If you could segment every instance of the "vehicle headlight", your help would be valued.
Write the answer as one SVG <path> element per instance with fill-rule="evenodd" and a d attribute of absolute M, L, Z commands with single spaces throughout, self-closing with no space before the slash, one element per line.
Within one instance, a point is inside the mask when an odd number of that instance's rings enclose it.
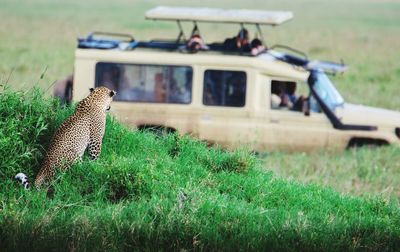
<path fill-rule="evenodd" d="M 399 139 L 400 137 L 400 127 L 396 127 L 395 129 L 395 133 Z"/>

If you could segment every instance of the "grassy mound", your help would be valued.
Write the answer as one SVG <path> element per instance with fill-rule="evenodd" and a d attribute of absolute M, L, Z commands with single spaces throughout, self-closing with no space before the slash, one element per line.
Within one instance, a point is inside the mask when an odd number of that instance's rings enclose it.
<path fill-rule="evenodd" d="M 215 148 L 207 148 L 204 143 L 185 137 L 170 135 L 159 137 L 147 132 L 130 131 L 108 117 L 102 154 L 98 160 L 93 162 L 86 158 L 66 172 L 58 175 L 53 187 L 55 192 L 49 197 L 46 189 L 25 191 L 11 178 L 21 170 L 34 178 L 45 149 L 56 127 L 72 112 L 72 108 L 59 109 L 56 102 L 43 99 L 39 90 L 26 93 L 5 91 L 0 96 L 0 247 L 2 251 L 13 250 L 142 250 L 172 250 L 184 249 L 207 250 L 305 250 L 310 251 L 353 250 L 394 250 L 400 246 L 400 211 L 397 205 L 378 198 L 369 199 L 358 197 L 343 196 L 328 188 L 285 181 L 262 169 L 258 160 L 246 151 L 229 152 Z"/>

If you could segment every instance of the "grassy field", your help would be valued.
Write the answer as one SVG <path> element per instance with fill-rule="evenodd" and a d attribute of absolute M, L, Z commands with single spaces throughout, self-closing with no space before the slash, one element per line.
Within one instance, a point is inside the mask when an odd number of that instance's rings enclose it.
<path fill-rule="evenodd" d="M 26 191 L 10 178 L 20 171 L 26 171 L 31 179 L 36 173 L 46 145 L 56 126 L 70 114 L 73 108 L 57 109 L 57 104 L 50 100 L 43 100 L 40 92 L 24 94 L 7 91 L 0 96 L 0 116 L 6 120 L 0 121 L 0 152 L 2 159 L 0 164 L 0 247 L 2 251 L 65 251 L 198 250 L 242 250 L 305 251 L 394 250 L 400 246 L 400 210 L 395 202 L 376 197 L 370 198 L 341 195 L 334 190 L 311 184 L 305 184 L 280 178 L 262 168 L 262 162 L 253 155 L 243 150 L 231 152 L 208 147 L 202 142 L 172 134 L 158 137 L 151 133 L 128 130 L 108 117 L 102 156 L 92 163 L 86 157 L 65 173 L 58 172 L 51 194 L 46 189 Z"/>
<path fill-rule="evenodd" d="M 7 224 L 1 226 L 0 245 L 12 241 L 16 243 L 23 238 L 37 238 L 37 247 L 42 242 L 48 242 L 49 248 L 58 243 L 71 249 L 86 242 L 96 248 L 95 241 L 103 238 L 105 245 L 113 249 L 128 248 L 135 242 L 143 241 L 151 247 L 151 239 L 157 239 L 159 232 L 170 234 L 183 229 L 177 239 L 171 243 L 171 248 L 204 248 L 204 238 L 215 236 L 216 241 L 222 239 L 222 230 L 229 236 L 241 235 L 241 241 L 250 238 L 238 228 L 247 222 L 257 220 L 259 213 L 276 213 L 276 219 L 264 221 L 257 226 L 243 226 L 247 233 L 265 230 L 288 242 L 300 239 L 297 249 L 362 249 L 364 245 L 372 249 L 399 246 L 399 217 L 398 210 L 400 195 L 400 149 L 396 147 L 350 150 L 340 154 L 327 151 L 308 154 L 302 153 L 291 154 L 275 152 L 261 155 L 256 160 L 246 154 L 225 154 L 201 149 L 208 155 L 215 155 L 219 163 L 216 167 L 223 167 L 226 159 L 235 161 L 236 155 L 244 155 L 249 164 L 249 172 L 237 171 L 230 173 L 211 171 L 207 167 L 199 168 L 193 181 L 169 168 L 173 167 L 173 161 L 161 150 L 149 149 L 149 155 L 157 155 L 161 152 L 165 159 L 150 161 L 151 169 L 143 164 L 148 173 L 132 172 L 140 178 L 133 184 L 124 180 L 129 173 L 123 163 L 134 164 L 149 162 L 145 156 L 132 160 L 121 154 L 121 158 L 110 150 L 118 143 L 107 143 L 104 157 L 99 165 L 87 163 L 77 165 L 76 171 L 62 175 L 62 182 L 56 187 L 63 191 L 48 206 L 45 194 L 30 194 L 17 189 L 12 182 L 1 181 L 0 222 Z M 350 67 L 349 72 L 332 78 L 347 102 L 400 110 L 400 101 L 397 97 L 400 90 L 400 0 L 336 0 L 272 1 L 268 0 L 232 1 L 203 1 L 196 3 L 189 1 L 129 1 L 125 0 L 105 1 L 0 0 L 0 84 L 6 83 L 14 90 L 28 90 L 34 85 L 49 91 L 54 81 L 72 72 L 76 37 L 95 30 L 132 33 L 136 39 L 173 38 L 177 35 L 176 24 L 144 20 L 145 11 L 156 5 L 172 5 L 284 10 L 294 11 L 294 19 L 282 26 L 263 29 L 268 45 L 286 44 L 304 51 L 312 58 L 336 61 L 343 59 Z M 11 121 L 3 125 L 0 139 L 0 144 L 9 143 L 11 135 L 18 134 L 25 138 L 15 145 L 0 148 L 1 159 L 0 174 L 2 180 L 11 177 L 20 167 L 33 176 L 52 129 L 71 111 L 55 112 L 53 103 L 45 105 L 36 100 L 38 107 L 48 106 L 48 110 L 37 111 L 24 126 Z M 209 41 L 220 41 L 237 32 L 238 27 L 223 25 L 200 25 L 203 35 Z M 114 177 L 131 193 L 120 198 L 118 188 L 110 188 L 106 182 L 110 174 L 101 170 L 99 166 L 109 166 L 116 161 L 119 167 Z M 279 217 L 280 199 L 262 202 L 270 189 L 281 196 L 300 199 L 297 203 L 293 201 L 292 210 Z M 155 181 L 161 181 L 160 177 L 173 176 L 183 177 L 175 183 L 179 186 L 168 196 L 160 192 L 172 184 L 167 183 L 157 188 L 148 188 Z M 181 191 L 193 199 L 191 209 L 170 217 L 176 207 L 172 201 L 176 200 Z M 199 231 L 200 227 L 212 225 L 205 220 L 196 222 L 190 215 L 202 210 L 206 217 L 224 223 L 220 230 Z M 128 246 L 118 247 L 107 229 L 137 235 Z M 151 136 L 127 133 L 136 144 L 139 140 L 151 144 L 173 144 L 173 139 L 156 140 Z M 87 170 L 93 170 L 88 181 L 95 183 L 96 193 L 87 185 L 76 191 L 74 178 L 84 176 Z M 344 245 L 331 247 L 321 241 L 321 247 L 312 247 L 322 240 L 325 231 Z M 29 134 L 21 134 L 14 126 L 21 130 L 29 124 L 34 128 Z M 158 174 L 153 170 L 166 162 L 166 174 Z M 244 184 L 239 195 L 228 185 L 230 180 L 234 186 Z M 180 139 L 184 145 L 202 147 L 188 139 Z M 330 230 L 323 230 L 318 223 L 333 223 Z M 72 232 L 67 241 L 56 235 L 64 232 Z M 55 240 L 46 241 L 45 231 L 55 235 Z M 249 195 L 260 198 L 258 203 L 247 202 Z M 265 235 L 260 238 L 257 244 L 270 244 Z M 192 185 L 198 182 L 206 188 L 205 193 Z M 114 122 L 109 121 L 109 128 L 122 131 Z M 132 212 L 137 213 L 129 222 L 123 217 Z M 20 151 L 20 157 L 17 161 L 10 150 Z M 314 212 L 315 205 L 332 204 Z M 314 207 L 306 210 L 299 205 L 311 203 Z M 19 233 L 20 237 L 5 235 L 10 231 Z M 66 224 L 65 229 L 57 229 L 57 222 Z M 243 249 L 258 248 L 245 242 Z M 152 209 L 152 215 L 146 217 L 146 209 Z M 104 215 L 97 213 L 94 209 L 104 209 Z M 256 183 L 253 188 L 246 176 Z M 103 237 L 96 236 L 96 232 L 107 234 Z M 299 239 L 299 229 L 305 237 Z M 168 244 L 168 240 L 158 240 L 163 244 Z M 211 208 L 218 201 L 218 209 Z M 263 183 L 272 184 L 262 189 Z M 56 214 L 51 214 L 51 209 L 57 209 Z M 284 248 L 274 244 L 271 248 Z M 211 191 L 210 198 L 203 196 Z M 326 203 L 322 198 L 333 199 Z M 112 130 L 111 135 L 120 132 Z M 353 194 L 362 198 L 352 198 Z M 238 215 L 245 219 L 242 223 Z"/>

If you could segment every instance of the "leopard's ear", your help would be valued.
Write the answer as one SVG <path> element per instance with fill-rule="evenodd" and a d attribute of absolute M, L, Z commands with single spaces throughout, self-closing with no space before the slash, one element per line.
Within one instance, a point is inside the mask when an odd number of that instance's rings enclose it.
<path fill-rule="evenodd" d="M 91 88 L 89 89 L 90 91 L 91 94 L 94 90 L 94 88 Z"/>
<path fill-rule="evenodd" d="M 112 97 L 116 95 L 116 92 L 112 90 L 111 92 L 110 90 L 110 97 Z"/>

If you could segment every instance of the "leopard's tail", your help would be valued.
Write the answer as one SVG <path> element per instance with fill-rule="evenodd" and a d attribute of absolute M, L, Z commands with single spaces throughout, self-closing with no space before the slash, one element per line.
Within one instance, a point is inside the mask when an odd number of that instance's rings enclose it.
<path fill-rule="evenodd" d="M 28 180 L 28 178 L 25 174 L 20 172 L 21 173 L 16 174 L 15 179 L 16 180 L 22 185 L 20 186 L 23 186 L 26 190 L 30 189 L 30 184 Z"/>

